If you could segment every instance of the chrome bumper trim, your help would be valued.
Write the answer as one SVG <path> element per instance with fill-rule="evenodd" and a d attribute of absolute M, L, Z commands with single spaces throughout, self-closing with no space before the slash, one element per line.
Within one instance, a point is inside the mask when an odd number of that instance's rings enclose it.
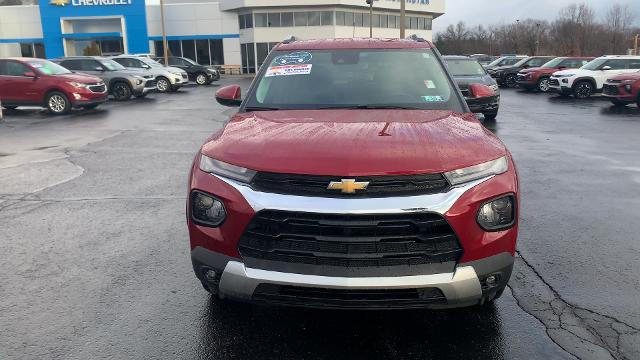
<path fill-rule="evenodd" d="M 438 308 L 466 306 L 478 303 L 482 297 L 482 291 L 480 281 L 472 266 L 460 266 L 453 273 L 392 277 L 332 277 L 279 272 L 248 268 L 243 263 L 236 261 L 228 261 L 220 280 L 219 293 L 220 298 L 229 298 L 239 300 L 250 301 L 257 286 L 264 283 L 283 285 L 291 285 L 305 287 L 312 287 L 342 289 L 390 289 L 435 287 L 441 290 L 447 299 L 447 304 L 435 305 L 430 307 Z"/>
<path fill-rule="evenodd" d="M 239 191 L 255 212 L 266 209 L 331 214 L 391 214 L 425 212 L 431 212 L 444 215 L 466 191 L 489 179 L 493 176 L 481 179 L 459 186 L 451 188 L 448 192 L 426 195 L 379 198 L 338 198 L 310 197 L 260 192 L 254 190 L 247 185 L 227 178 L 211 174 Z"/>

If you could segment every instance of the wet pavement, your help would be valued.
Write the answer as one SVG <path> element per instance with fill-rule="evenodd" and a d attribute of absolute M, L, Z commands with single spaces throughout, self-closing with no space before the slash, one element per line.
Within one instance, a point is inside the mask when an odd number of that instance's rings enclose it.
<path fill-rule="evenodd" d="M 482 309 L 377 312 L 317 311 L 253 306 L 217 301 L 204 291 L 192 273 L 184 215 L 187 175 L 195 151 L 208 135 L 221 127 L 233 110 L 222 108 L 212 99 L 216 86 L 187 88 L 177 94 L 157 94 L 141 101 L 107 104 L 97 110 L 55 118 L 33 109 L 7 113 L 0 127 L 0 274 L 0 359 L 165 359 L 333 359 L 352 358 L 437 359 L 605 358 L 640 359 L 640 260 L 640 198 L 637 191 L 640 180 L 639 109 L 614 109 L 602 100 L 576 101 L 540 94 L 503 91 L 501 113 L 496 122 L 485 124 L 507 143 L 517 162 L 522 188 L 520 253 L 509 289 L 494 306 Z M 239 81 L 246 89 L 249 80 L 225 79 L 221 83 Z"/>

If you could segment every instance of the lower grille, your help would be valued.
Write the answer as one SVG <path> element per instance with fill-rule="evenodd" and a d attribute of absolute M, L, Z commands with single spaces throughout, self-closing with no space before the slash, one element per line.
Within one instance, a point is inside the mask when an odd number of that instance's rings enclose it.
<path fill-rule="evenodd" d="M 614 85 L 605 84 L 603 87 L 603 93 L 607 95 L 620 95 L 620 93 L 618 87 Z"/>
<path fill-rule="evenodd" d="M 340 289 L 316 288 L 277 285 L 271 284 L 260 284 L 254 292 L 253 300 L 277 304 L 314 307 L 349 308 L 367 308 L 420 307 L 432 304 L 447 304 L 446 298 L 439 288 L 404 289 L 351 289 L 346 290 Z"/>
<path fill-rule="evenodd" d="M 336 190 L 327 189 L 328 185 L 334 181 L 341 182 L 341 176 L 328 176 L 304 175 L 260 172 L 252 179 L 251 187 L 258 191 L 293 195 L 308 196 L 361 198 L 419 195 L 438 193 L 446 191 L 450 186 L 442 174 L 433 174 L 390 176 L 376 176 L 354 177 L 357 182 L 368 182 L 368 187 L 355 193 L 346 194 Z"/>
<path fill-rule="evenodd" d="M 425 213 L 378 215 L 342 215 L 263 210 L 255 215 L 239 242 L 239 251 L 248 267 L 270 270 L 332 276 L 350 275 L 374 276 L 378 274 L 409 275 L 419 273 L 451 272 L 463 252 L 450 225 L 439 214 Z"/>
<path fill-rule="evenodd" d="M 148 80 L 145 84 L 145 88 L 152 88 L 157 86 L 157 84 L 156 80 Z"/>

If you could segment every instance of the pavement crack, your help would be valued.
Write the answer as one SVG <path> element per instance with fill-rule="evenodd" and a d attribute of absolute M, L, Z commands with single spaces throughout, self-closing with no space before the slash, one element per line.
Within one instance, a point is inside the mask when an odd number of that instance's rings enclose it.
<path fill-rule="evenodd" d="M 539 320 L 545 327 L 547 333 L 552 340 L 567 352 L 581 359 L 602 359 L 606 358 L 623 360 L 640 358 L 640 346 L 636 345 L 625 346 L 621 341 L 623 332 L 618 329 L 625 329 L 624 335 L 631 338 L 630 344 L 640 344 L 640 329 L 611 316 L 577 306 L 566 301 L 552 285 L 548 283 L 536 269 L 519 252 L 516 260 L 519 264 L 514 271 L 514 275 L 509 285 L 519 307 Z"/>

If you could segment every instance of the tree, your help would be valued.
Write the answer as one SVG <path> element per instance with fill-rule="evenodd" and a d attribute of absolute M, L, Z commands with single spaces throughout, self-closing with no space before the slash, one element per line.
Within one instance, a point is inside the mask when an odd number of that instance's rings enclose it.
<path fill-rule="evenodd" d="M 605 23 L 610 36 L 610 52 L 615 54 L 626 50 L 626 38 L 630 36 L 630 29 L 635 19 L 635 15 L 629 7 L 628 5 L 621 5 L 616 3 L 612 5 L 605 15 Z"/>

